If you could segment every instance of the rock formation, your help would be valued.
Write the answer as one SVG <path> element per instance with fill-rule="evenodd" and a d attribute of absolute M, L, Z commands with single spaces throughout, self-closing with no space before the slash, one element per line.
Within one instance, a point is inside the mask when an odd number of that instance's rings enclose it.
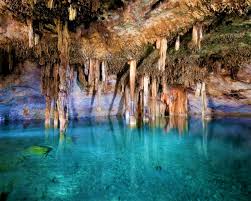
<path fill-rule="evenodd" d="M 70 1 L 48 0 L 0 0 L 0 79 L 0 120 L 27 119 L 40 119 L 44 118 L 46 127 L 52 126 L 51 120 L 56 129 L 59 125 L 61 133 L 66 131 L 68 118 L 77 119 L 84 117 L 124 114 L 131 125 L 135 125 L 137 116 L 141 116 L 146 122 L 156 119 L 156 116 L 198 114 L 205 118 L 215 115 L 251 115 L 251 109 L 251 19 L 250 15 L 251 5 L 251 0 L 233 0 L 219 1 L 195 0 L 191 1 L 185 0 L 115 0 L 80 0 Z"/>

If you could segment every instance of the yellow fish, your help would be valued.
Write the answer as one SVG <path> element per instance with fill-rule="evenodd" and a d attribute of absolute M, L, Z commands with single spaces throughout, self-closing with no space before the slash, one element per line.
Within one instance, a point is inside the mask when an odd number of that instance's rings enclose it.
<path fill-rule="evenodd" d="M 42 146 L 34 145 L 36 146 L 32 146 L 25 149 L 24 152 L 25 155 L 33 155 L 46 156 L 51 152 L 53 148 L 48 146 Z"/>

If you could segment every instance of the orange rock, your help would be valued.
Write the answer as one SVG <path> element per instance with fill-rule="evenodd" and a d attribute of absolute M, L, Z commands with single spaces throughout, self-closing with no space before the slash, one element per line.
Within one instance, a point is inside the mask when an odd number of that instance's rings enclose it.
<path fill-rule="evenodd" d="M 170 115 L 180 115 L 184 116 L 187 115 L 187 93 L 185 88 L 181 86 L 175 86 L 177 87 L 172 87 L 170 90 L 169 107 L 169 111 Z"/>

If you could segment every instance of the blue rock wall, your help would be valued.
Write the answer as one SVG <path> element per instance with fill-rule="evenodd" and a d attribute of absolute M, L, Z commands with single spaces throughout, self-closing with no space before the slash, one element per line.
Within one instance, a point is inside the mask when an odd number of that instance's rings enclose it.
<path fill-rule="evenodd" d="M 32 63 L 26 62 L 23 66 L 22 71 L 20 75 L 12 75 L 5 77 L 0 86 L 0 121 L 9 120 L 21 120 L 40 119 L 44 119 L 45 103 L 45 99 L 41 92 L 41 70 Z M 100 101 L 100 109 L 102 110 L 97 110 L 98 103 L 97 99 L 97 95 L 90 94 L 85 91 L 81 90 L 77 83 L 75 75 L 71 92 L 69 96 L 69 114 L 71 119 L 81 118 L 95 116 L 101 116 L 116 115 L 121 113 L 122 109 L 122 104 L 123 102 L 120 94 L 114 94 L 114 90 L 116 82 L 117 81 L 113 79 L 114 75 L 110 77 L 108 85 L 110 90 L 102 94 Z"/>

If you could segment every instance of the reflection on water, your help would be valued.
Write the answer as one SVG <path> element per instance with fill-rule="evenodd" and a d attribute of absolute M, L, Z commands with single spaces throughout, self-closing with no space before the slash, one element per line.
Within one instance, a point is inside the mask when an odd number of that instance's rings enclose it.
<path fill-rule="evenodd" d="M 109 200 L 113 201 L 118 200 L 195 200 L 250 200 L 251 190 L 251 119 L 221 119 L 208 122 L 197 119 L 190 119 L 174 117 L 165 119 L 158 119 L 148 125 L 143 125 L 137 128 L 128 128 L 122 119 L 115 119 L 88 121 L 72 122 L 66 135 L 59 135 L 57 131 L 52 129 L 44 130 L 42 123 L 18 124 L 0 125 L 0 195 L 7 195 L 7 200 Z M 52 149 L 47 156 L 43 154 L 45 147 L 51 147 Z M 32 150 L 26 155 L 26 149 Z M 40 145 L 43 153 L 40 153 Z"/>

